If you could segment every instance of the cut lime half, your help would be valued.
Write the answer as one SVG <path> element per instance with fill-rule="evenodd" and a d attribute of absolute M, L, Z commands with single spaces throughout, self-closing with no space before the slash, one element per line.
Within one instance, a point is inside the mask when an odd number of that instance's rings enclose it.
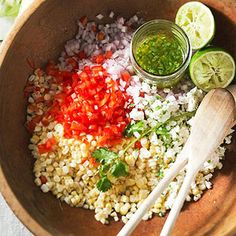
<path fill-rule="evenodd" d="M 186 33 L 188 36 L 190 40 L 191 44 L 193 50 L 197 50 L 202 48 L 208 44 L 213 39 L 215 31 L 215 23 L 213 15 L 211 11 L 208 7 L 203 4 L 199 2 L 188 2 L 180 7 L 178 11 L 175 19 L 175 23 L 181 27 Z"/>
<path fill-rule="evenodd" d="M 235 74 L 235 63 L 233 57 L 229 54 L 220 48 L 216 48 L 208 47 L 208 48 L 201 50 L 194 54 L 190 62 L 189 71 L 190 69 L 190 76 L 195 85 L 204 91 L 208 91 L 215 88 L 225 88 L 231 83 L 234 78 Z"/>

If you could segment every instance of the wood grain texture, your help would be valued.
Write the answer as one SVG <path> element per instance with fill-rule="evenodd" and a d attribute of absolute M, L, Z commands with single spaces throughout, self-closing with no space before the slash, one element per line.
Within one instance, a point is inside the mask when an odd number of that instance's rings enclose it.
<path fill-rule="evenodd" d="M 89 0 L 37 0 L 33 6 L 25 13 L 7 39 L 0 53 L 0 188 L 6 200 L 14 212 L 27 227 L 37 235 L 58 235 L 78 235 L 87 236 L 94 235 L 98 236 L 115 235 L 122 226 L 121 222 L 117 223 L 113 222 L 106 226 L 94 220 L 94 212 L 82 209 L 73 208 L 61 203 L 51 194 L 43 194 L 33 182 L 33 160 L 27 148 L 29 137 L 24 127 L 26 105 L 23 96 L 23 88 L 26 82 L 26 78 L 32 73 L 26 62 L 27 58 L 34 59 L 36 66 L 42 67 L 50 59 L 58 56 L 66 40 L 72 38 L 76 32 L 76 19 L 86 14 L 93 20 L 97 13 L 108 14 L 111 9 L 127 17 L 137 12 L 146 19 L 161 18 L 173 20 L 178 7 L 186 1 L 174 0 L 148 0 Z M 236 135 L 227 153 L 223 170 L 215 173 L 213 189 L 206 192 L 198 202 L 186 204 L 182 211 L 173 232 L 174 236 L 227 235 L 236 235 L 236 229 L 236 148 Z M 227 49 L 236 58 L 236 0 L 217 1 L 213 0 L 206 0 L 205 3 L 211 7 L 216 18 L 217 29 L 214 43 Z M 164 218 L 155 217 L 147 222 L 142 222 L 133 233 L 134 236 L 140 235 L 151 236 L 158 235 L 164 222 Z M 104 17 L 104 21 L 109 22 L 108 17 Z"/>

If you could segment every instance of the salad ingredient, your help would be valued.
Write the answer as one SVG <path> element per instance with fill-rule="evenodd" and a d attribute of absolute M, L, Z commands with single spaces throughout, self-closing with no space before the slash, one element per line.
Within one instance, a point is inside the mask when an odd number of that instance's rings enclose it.
<path fill-rule="evenodd" d="M 107 177 L 104 171 L 109 172 L 110 167 L 111 169 L 111 175 L 115 177 L 125 176 L 128 175 L 128 166 L 123 162 L 119 159 L 119 155 L 116 153 L 106 148 L 100 148 L 95 150 L 92 154 L 93 157 L 104 166 L 100 166 L 100 175 L 102 178 L 97 184 L 97 186 L 99 190 L 104 192 L 108 190 L 107 185 L 103 188 L 103 182 L 102 180 L 105 175 Z M 137 142 L 152 132 L 155 132 L 156 134 L 166 136 L 166 130 L 165 126 L 169 123 L 173 121 L 178 121 L 182 119 L 188 119 L 192 117 L 195 113 L 195 111 L 191 111 L 193 112 L 186 112 L 176 116 L 169 118 L 166 122 L 162 123 L 158 123 L 153 127 L 144 129 L 144 122 L 140 121 L 132 125 L 130 124 L 126 127 L 125 132 L 127 137 L 131 137 L 134 133 L 135 132 L 140 133 L 139 137 L 138 138 L 134 138 L 124 149 L 121 153 L 121 155 L 124 155 L 128 150 L 134 146 L 138 145 Z M 111 166 L 112 162 L 114 164 Z"/>
<path fill-rule="evenodd" d="M 79 139 L 81 138 L 81 134 L 85 133 L 95 136 L 99 136 L 98 145 L 102 146 L 107 145 L 109 146 L 112 142 L 121 138 L 124 129 L 129 122 L 129 120 L 126 116 L 128 110 L 124 108 L 125 103 L 128 101 L 129 97 L 119 89 L 118 85 L 119 79 L 116 81 L 112 80 L 106 70 L 101 65 L 85 66 L 83 70 L 77 73 L 65 71 L 59 71 L 53 64 L 48 64 L 47 69 L 48 75 L 54 76 L 56 80 L 60 82 L 61 91 L 56 94 L 52 104 L 45 114 L 46 118 L 54 120 L 63 124 L 65 137 L 69 138 L 73 137 Z M 103 63 L 99 60 L 99 64 Z"/>
<path fill-rule="evenodd" d="M 133 136 L 135 132 L 141 133 L 143 130 L 144 132 L 145 124 L 143 120 L 132 124 L 130 122 L 129 125 L 125 128 L 124 135 L 127 137 L 129 137 Z"/>
<path fill-rule="evenodd" d="M 200 49 L 204 47 L 210 43 L 214 36 L 215 32 L 215 24 L 214 17 L 210 9 L 202 3 L 201 2 L 191 1 L 193 2 L 188 2 L 181 6 L 178 11 L 176 15 L 175 22 L 178 25 L 185 31 L 189 38 L 191 43 L 192 49 L 195 50 Z"/>
<path fill-rule="evenodd" d="M 104 192 L 111 188 L 112 185 L 110 181 L 107 177 L 108 176 L 103 176 L 99 181 L 98 180 L 97 187 L 100 191 Z"/>
<path fill-rule="evenodd" d="M 147 82 L 156 84 L 160 88 L 166 88 L 170 87 L 172 88 L 185 77 L 186 70 L 189 65 L 192 53 L 190 42 L 185 32 L 176 24 L 170 21 L 162 19 L 158 19 L 156 20 L 152 20 L 145 23 L 136 30 L 132 38 L 131 47 L 131 60 L 134 70 L 141 79 L 147 81 Z"/>
<path fill-rule="evenodd" d="M 138 76 L 134 74 L 130 60 L 130 44 L 133 31 L 142 21 L 133 15 L 128 21 L 119 16 L 113 23 L 104 25 L 93 22 L 89 22 L 84 18 L 78 21 L 79 31 L 75 38 L 67 42 L 57 64 L 50 63 L 45 72 L 38 68 L 29 78 L 24 92 L 28 102 L 27 111 L 27 127 L 32 135 L 29 146 L 35 160 L 34 167 L 35 183 L 44 193 L 51 192 L 57 198 L 71 206 L 94 210 L 96 220 L 104 224 L 108 223 L 111 216 L 115 221 L 122 220 L 125 224 L 154 187 L 159 183 L 170 167 L 179 157 L 180 152 L 189 135 L 190 128 L 193 118 L 180 115 L 195 112 L 204 95 L 203 91 L 194 86 L 189 80 L 184 80 L 173 89 L 159 89 L 155 86 L 141 81 Z M 129 137 L 122 136 L 121 141 L 112 143 L 109 149 L 101 146 L 99 141 L 100 135 L 83 132 L 78 136 L 66 136 L 67 128 L 65 124 L 70 122 L 71 116 L 66 117 L 62 114 L 60 122 L 58 107 L 49 115 L 50 109 L 56 100 L 65 110 L 69 106 L 76 116 L 76 110 L 71 104 L 77 105 L 77 98 L 64 92 L 67 86 L 73 90 L 80 85 L 78 78 L 81 74 L 86 86 L 96 79 L 84 70 L 90 69 L 94 66 L 101 67 L 101 84 L 105 76 L 108 83 L 111 79 L 116 85 L 114 89 L 129 97 L 125 104 L 127 122 L 126 126 L 131 125 L 127 133 Z M 186 199 L 197 201 L 201 196 L 204 190 L 212 187 L 211 179 L 213 171 L 222 167 L 222 161 L 226 147 L 220 146 L 204 165 L 196 178 Z M 155 214 L 162 216 L 170 209 L 182 183 L 185 172 L 184 169 L 170 184 L 143 219 L 148 220 Z M 96 37 L 99 31 L 104 32 L 105 38 L 101 41 Z M 140 135 L 153 128 L 153 130 L 139 139 Z M 124 150 L 134 140 L 138 140 L 129 147 L 124 154 Z M 231 135 L 225 139 L 225 143 L 230 143 Z M 97 64 L 94 58 L 98 56 L 101 64 Z M 86 81 L 86 76 L 91 77 L 91 81 Z M 77 124 L 70 128 L 75 129 Z M 74 80 L 76 86 L 72 87 Z M 81 100 L 87 100 L 83 96 Z M 176 116 L 179 119 L 171 119 Z M 166 124 L 159 127 L 158 124 Z M 88 100 L 93 102 L 92 97 Z M 100 130 L 105 131 L 106 127 Z M 43 150 L 38 147 L 47 149 Z"/>
<path fill-rule="evenodd" d="M 134 145 L 140 140 L 144 137 L 148 135 L 153 132 L 154 132 L 159 135 L 167 136 L 166 134 L 166 130 L 165 126 L 169 123 L 173 121 L 178 121 L 182 119 L 188 119 L 192 117 L 195 113 L 195 111 L 190 111 L 192 112 L 185 112 L 181 114 L 179 114 L 173 117 L 171 117 L 167 120 L 165 122 L 161 122 L 156 124 L 152 127 L 149 127 L 144 130 L 143 131 L 143 132 L 139 134 L 139 136 L 134 139 L 124 148 L 123 153 L 124 154 Z M 131 132 L 128 133 L 130 136 L 135 134 L 133 133 L 136 132 L 138 133 L 142 130 L 140 129 L 135 129 L 135 127 L 141 126 L 140 120 L 137 124 L 134 124 L 134 128 L 133 129 L 131 128 L 133 127 L 128 125 L 128 126 L 126 130 L 131 130 Z M 133 130 L 137 130 L 135 131 L 132 133 L 132 131 Z"/>
<path fill-rule="evenodd" d="M 183 62 L 183 53 L 180 45 L 178 41 L 173 36 L 168 33 L 164 32 L 160 32 L 154 35 L 149 36 L 140 43 L 134 53 L 136 59 L 138 64 L 146 71 L 155 75 L 168 75 L 173 73 L 180 68 Z"/>
<path fill-rule="evenodd" d="M 234 60 L 230 54 L 219 48 L 209 47 L 199 51 L 192 57 L 189 69 L 191 78 L 195 85 L 205 91 L 208 91 L 215 88 L 225 88 L 231 83 L 235 76 L 235 64 Z"/>
<path fill-rule="evenodd" d="M 126 163 L 120 160 L 118 154 L 105 148 L 98 148 L 100 149 L 96 149 L 92 154 L 92 158 L 93 157 L 101 164 L 99 167 L 99 173 L 101 178 L 98 182 L 97 185 L 98 190 L 103 191 L 101 192 L 106 192 L 112 185 L 111 181 L 110 181 L 108 176 L 109 174 L 114 177 L 117 178 L 123 176 L 127 176 L 128 174 L 128 169 L 129 169 Z"/>
<path fill-rule="evenodd" d="M 98 148 L 100 149 L 96 149 L 92 154 L 92 155 L 96 160 L 102 164 L 111 164 L 111 163 L 113 160 L 118 158 L 118 157 L 117 153 L 110 151 L 106 148 Z"/>
<path fill-rule="evenodd" d="M 57 142 L 53 136 L 52 138 L 49 138 L 48 141 L 47 139 L 45 143 L 41 144 L 38 145 L 38 150 L 40 154 L 43 154 L 48 152 L 53 151 L 54 148 L 56 143 L 57 143 Z"/>

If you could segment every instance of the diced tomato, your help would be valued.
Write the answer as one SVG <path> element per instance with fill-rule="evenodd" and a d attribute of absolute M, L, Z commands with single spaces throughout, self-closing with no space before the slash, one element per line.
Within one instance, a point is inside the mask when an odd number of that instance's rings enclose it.
<path fill-rule="evenodd" d="M 104 95 L 103 99 L 99 102 L 99 106 L 101 107 L 105 105 L 108 101 L 110 97 L 110 94 L 106 94 L 108 93 L 104 94 Z"/>
<path fill-rule="evenodd" d="M 44 94 L 36 100 L 34 104 L 30 104 L 28 108 L 35 112 L 37 111 L 39 102 L 44 104 L 46 110 L 42 116 L 35 116 L 31 121 L 26 124 L 29 131 L 33 132 L 37 123 L 41 122 L 45 127 L 51 122 L 56 121 L 62 124 L 64 128 L 64 137 L 80 139 L 86 134 L 90 134 L 97 137 L 99 146 L 110 146 L 121 141 L 122 136 L 124 129 L 129 122 L 126 114 L 129 110 L 123 107 L 130 98 L 125 92 L 120 90 L 118 82 L 113 80 L 103 66 L 101 65 L 105 59 L 112 57 L 112 51 L 108 51 L 104 54 L 97 55 L 94 59 L 97 65 L 91 66 L 85 66 L 81 72 L 77 73 L 76 70 L 72 71 L 61 71 L 53 62 L 49 62 L 46 69 L 46 73 L 52 77 L 50 84 L 48 93 L 52 84 L 59 84 L 62 90 L 56 93 L 49 101 L 44 99 Z M 47 153 L 54 150 L 56 143 L 56 138 L 51 138 L 44 143 L 38 145 L 39 154 Z M 25 92 L 29 94 L 40 89 L 30 84 L 25 87 Z M 122 80 L 128 82 L 130 78 L 129 72 L 124 71 L 121 75 Z M 77 63 L 76 59 L 67 56 L 67 63 L 75 67 Z M 81 51 L 78 55 L 78 59 L 86 58 L 85 52 Z"/>
<path fill-rule="evenodd" d="M 89 66 L 84 66 L 84 70 L 87 74 L 91 73 L 91 70 Z"/>
<path fill-rule="evenodd" d="M 104 55 L 100 54 L 98 55 L 93 57 L 92 60 L 94 63 L 101 64 L 103 63 L 105 59 Z"/>
<path fill-rule="evenodd" d="M 133 146 L 137 149 L 141 149 L 142 147 L 141 143 L 142 142 L 138 141 L 134 143 L 136 144 Z"/>
<path fill-rule="evenodd" d="M 86 82 L 88 79 L 88 74 L 86 72 L 82 71 L 79 75 L 79 79 L 80 79 L 84 82 Z"/>
<path fill-rule="evenodd" d="M 72 80 L 76 80 L 76 82 L 79 78 L 79 77 L 78 73 L 76 73 L 72 75 Z"/>
<path fill-rule="evenodd" d="M 38 145 L 38 150 L 39 154 L 43 154 L 49 152 L 49 150 L 44 146 L 46 145 L 40 144 L 42 145 Z"/>
<path fill-rule="evenodd" d="M 80 131 L 85 131 L 86 129 L 86 127 L 81 123 L 74 121 L 73 121 L 70 128 L 73 130 Z"/>
<path fill-rule="evenodd" d="M 42 175 L 38 178 L 40 178 L 41 184 L 46 184 L 47 182 L 47 178 L 44 176 Z"/>
<path fill-rule="evenodd" d="M 104 70 L 102 66 L 98 65 L 94 66 L 93 67 L 92 65 L 91 70 L 93 74 L 93 76 L 95 76 L 99 74 L 99 72 L 103 72 L 103 70 Z"/>
<path fill-rule="evenodd" d="M 131 76 L 129 72 L 127 71 L 123 71 L 122 73 L 121 71 L 121 76 L 122 80 L 123 80 L 128 83 L 130 82 Z"/>
<path fill-rule="evenodd" d="M 44 126 L 48 126 L 49 124 L 52 120 L 52 117 L 51 119 L 44 117 L 41 121 Z"/>
<path fill-rule="evenodd" d="M 86 158 L 82 158 L 81 163 L 81 164 L 85 163 L 88 159 Z"/>
<path fill-rule="evenodd" d="M 42 154 L 47 153 L 53 150 L 54 149 L 57 142 L 55 138 L 53 137 L 51 138 L 50 138 L 43 144 L 39 144 L 38 146 L 38 150 L 39 154 Z"/>
<path fill-rule="evenodd" d="M 111 50 L 107 51 L 106 50 L 105 57 L 106 59 L 110 59 L 111 58 L 113 53 L 112 52 Z"/>
<path fill-rule="evenodd" d="M 53 62 L 49 62 L 46 67 L 46 73 L 51 76 L 57 76 L 58 74 L 58 69 Z"/>
<path fill-rule="evenodd" d="M 140 92 L 140 97 L 144 97 L 145 93 L 144 92 Z"/>
<path fill-rule="evenodd" d="M 90 156 L 89 161 L 94 167 L 100 166 L 99 165 L 99 163 L 97 163 L 95 158 L 91 157 Z"/>
<path fill-rule="evenodd" d="M 32 133 L 33 133 L 37 123 L 38 123 L 42 120 L 42 116 L 37 115 L 35 116 L 31 119 L 31 120 L 26 123 L 26 127 L 29 132 Z"/>

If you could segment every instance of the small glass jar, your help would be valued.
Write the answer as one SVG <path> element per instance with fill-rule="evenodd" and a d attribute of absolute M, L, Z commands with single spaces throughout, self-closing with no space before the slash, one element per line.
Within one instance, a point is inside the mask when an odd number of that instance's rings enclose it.
<path fill-rule="evenodd" d="M 158 19 L 156 20 L 152 20 L 140 26 L 135 32 L 132 38 L 131 45 L 131 61 L 135 71 L 139 77 L 149 83 L 155 84 L 161 88 L 167 87 L 171 87 L 181 80 L 184 76 L 187 68 L 190 62 L 191 57 L 192 53 L 190 42 L 186 34 L 179 26 L 172 22 L 167 20 Z M 177 41 L 181 49 L 183 58 L 182 63 L 175 71 L 170 74 L 163 75 L 159 75 L 151 73 L 141 67 L 137 61 L 135 55 L 137 49 L 143 41 L 149 37 L 159 33 L 163 33 L 163 32 L 171 36 L 175 40 Z"/>

